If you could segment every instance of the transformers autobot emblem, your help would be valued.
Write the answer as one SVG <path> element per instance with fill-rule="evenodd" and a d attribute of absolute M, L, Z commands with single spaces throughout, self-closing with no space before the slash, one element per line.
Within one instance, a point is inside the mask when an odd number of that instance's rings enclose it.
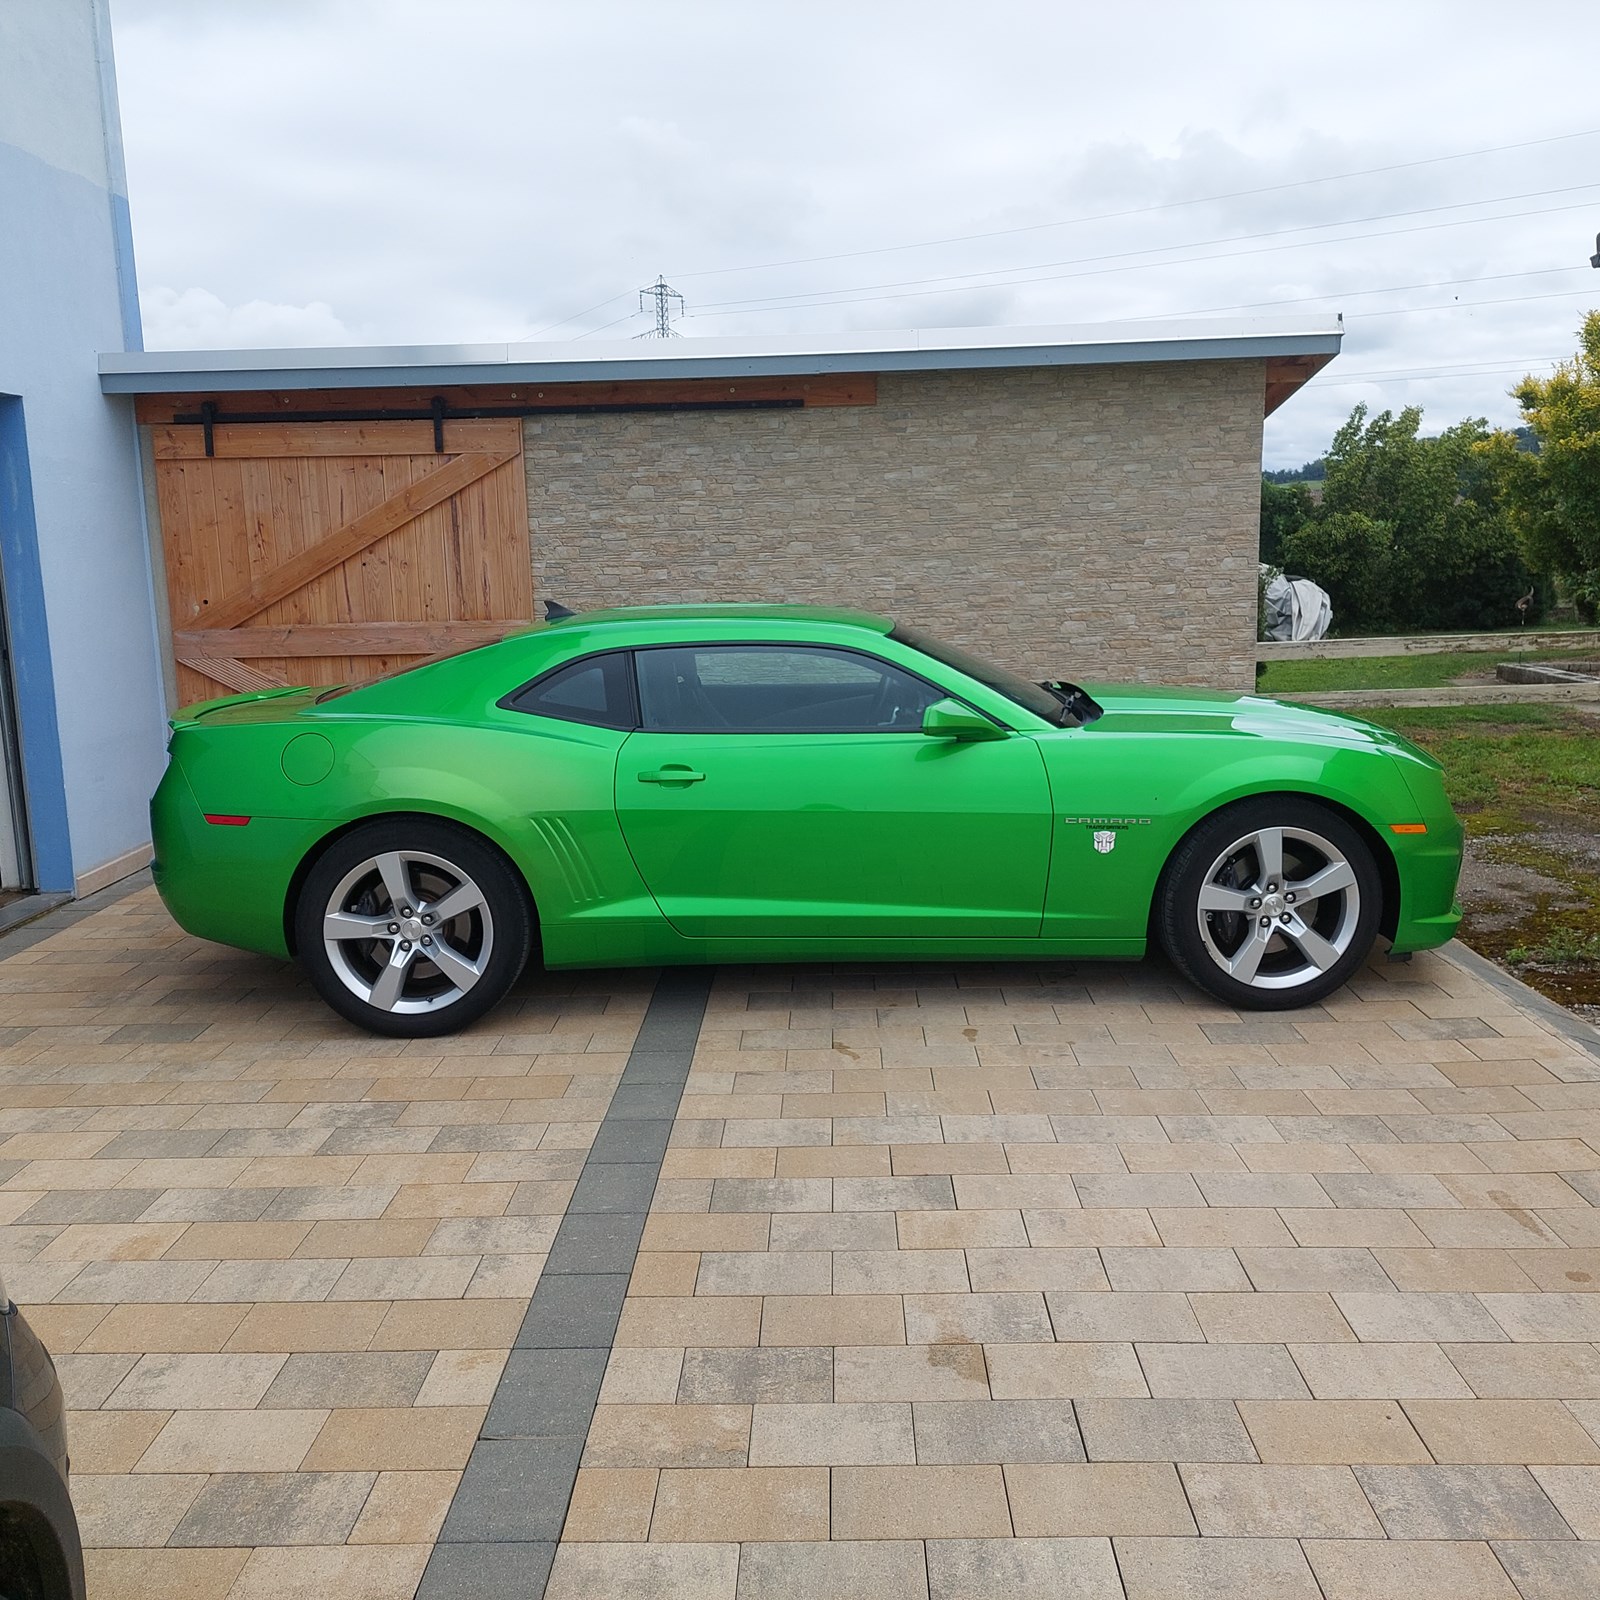
<path fill-rule="evenodd" d="M 1093 832 L 1093 847 L 1100 854 L 1109 854 L 1115 847 L 1117 838 L 1116 831 L 1103 830 Z"/>

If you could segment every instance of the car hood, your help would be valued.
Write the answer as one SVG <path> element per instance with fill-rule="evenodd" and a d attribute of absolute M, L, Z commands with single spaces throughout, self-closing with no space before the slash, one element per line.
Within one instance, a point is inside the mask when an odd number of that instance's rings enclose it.
<path fill-rule="evenodd" d="M 1435 764 L 1424 752 L 1390 729 L 1343 713 L 1257 695 L 1176 687 L 1089 684 L 1083 686 L 1105 713 L 1088 727 L 1094 732 L 1226 735 L 1340 744 L 1388 750 Z"/>

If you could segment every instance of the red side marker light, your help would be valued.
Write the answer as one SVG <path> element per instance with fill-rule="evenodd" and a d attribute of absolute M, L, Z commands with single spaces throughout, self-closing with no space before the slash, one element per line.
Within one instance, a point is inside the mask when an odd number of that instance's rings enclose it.
<path fill-rule="evenodd" d="M 1426 824 L 1418 823 L 1390 824 L 1390 831 L 1399 834 L 1426 834 L 1428 830 Z"/>
<path fill-rule="evenodd" d="M 252 818 L 243 815 L 221 814 L 205 814 L 205 820 L 208 824 L 222 826 L 246 826 Z"/>

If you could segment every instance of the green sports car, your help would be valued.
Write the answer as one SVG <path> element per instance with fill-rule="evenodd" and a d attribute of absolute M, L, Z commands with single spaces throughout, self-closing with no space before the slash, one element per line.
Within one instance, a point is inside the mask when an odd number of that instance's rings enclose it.
<path fill-rule="evenodd" d="M 303 963 L 322 996 L 342 1015 L 378 1033 L 440 1035 L 476 1019 L 508 993 L 534 949 L 547 967 L 860 959 L 1140 958 L 1153 938 L 1189 978 L 1233 1008 L 1286 1008 L 1315 1002 L 1347 980 L 1382 933 L 1396 952 L 1438 946 L 1454 934 L 1462 833 L 1433 760 L 1393 733 L 1356 719 L 1234 693 L 1031 682 L 883 616 L 799 607 L 698 606 L 573 613 L 490 644 L 355 687 L 276 689 L 198 704 L 174 719 L 169 765 L 152 803 L 156 882 L 173 916 L 192 934 Z"/>

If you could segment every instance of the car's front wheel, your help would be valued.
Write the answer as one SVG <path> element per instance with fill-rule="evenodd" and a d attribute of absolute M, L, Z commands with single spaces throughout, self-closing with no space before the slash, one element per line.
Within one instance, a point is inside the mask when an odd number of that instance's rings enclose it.
<path fill-rule="evenodd" d="M 491 846 L 465 830 L 426 818 L 402 818 L 368 823 L 335 840 L 306 875 L 295 910 L 296 949 L 320 995 L 340 1014 L 375 1033 L 410 1037 L 436 1036 L 457 1030 L 486 1013 L 512 988 L 527 961 L 533 935 L 528 898 L 513 869 Z"/>
<path fill-rule="evenodd" d="M 1231 805 L 1200 824 L 1178 847 L 1164 875 L 1158 907 L 1158 926 L 1162 943 L 1173 962 L 1190 980 L 1236 1009 L 1285 1009 L 1315 1003 L 1343 984 L 1368 956 L 1380 924 L 1382 885 L 1370 847 L 1351 824 L 1328 807 L 1294 797 L 1270 797 Z"/>

